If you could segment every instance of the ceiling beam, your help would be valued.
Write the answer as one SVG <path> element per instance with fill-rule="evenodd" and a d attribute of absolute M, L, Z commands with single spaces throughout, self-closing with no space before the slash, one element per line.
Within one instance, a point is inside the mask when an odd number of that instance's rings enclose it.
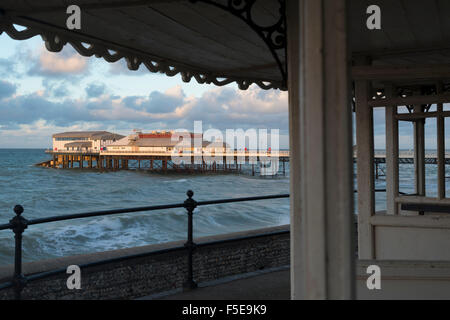
<path fill-rule="evenodd" d="M 399 106 L 419 104 L 427 104 L 446 103 L 450 103 L 450 93 L 442 93 L 444 94 L 429 95 L 415 96 L 401 97 L 397 97 L 382 99 L 376 99 L 368 101 L 368 106 L 373 107 L 380 107 Z"/>
<path fill-rule="evenodd" d="M 446 56 L 450 55 L 450 46 L 444 42 L 442 45 L 436 46 L 429 46 L 413 47 L 390 49 L 377 49 L 366 51 L 355 51 L 351 53 L 354 58 L 361 56 L 370 56 L 373 60 L 377 60 L 387 58 L 403 58 L 423 55 L 430 54 L 438 54 Z"/>
<path fill-rule="evenodd" d="M 138 0 L 134 1 L 120 1 L 112 2 L 90 3 L 83 4 L 71 3 L 79 6 L 81 10 L 97 10 L 114 9 L 118 9 L 136 7 L 149 6 L 153 4 L 175 2 L 180 2 L 188 0 Z M 21 10 L 5 10 L 9 15 L 14 16 L 29 14 L 51 13 L 54 12 L 66 12 L 68 5 L 64 6 L 38 6 Z"/>
<path fill-rule="evenodd" d="M 410 113 L 406 113 L 398 114 L 394 117 L 398 120 L 412 121 L 420 119 L 437 117 L 440 116 L 446 117 L 450 117 L 450 111 L 443 111 L 439 112 L 430 112 Z"/>
<path fill-rule="evenodd" d="M 352 78 L 355 80 L 401 80 L 424 79 L 437 79 L 450 78 L 450 64 L 436 64 L 432 65 L 426 65 L 382 66 L 352 66 Z"/>

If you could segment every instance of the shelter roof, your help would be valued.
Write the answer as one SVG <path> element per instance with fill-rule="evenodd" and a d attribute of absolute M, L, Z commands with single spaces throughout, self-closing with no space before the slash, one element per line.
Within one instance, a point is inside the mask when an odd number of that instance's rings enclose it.
<path fill-rule="evenodd" d="M 242 90 L 254 82 L 264 89 L 275 88 L 286 89 L 286 32 L 284 0 L 231 1 L 223 0 L 112 0 L 100 2 L 96 0 L 74 0 L 69 3 L 80 6 L 82 15 L 81 30 L 69 30 L 66 26 L 68 2 L 63 0 L 26 1 L 22 0 L 3 0 L 1 4 L 0 29 L 16 39 L 25 39 L 41 34 L 49 51 L 59 51 L 69 42 L 81 55 L 101 57 L 110 62 L 126 59 L 129 69 L 147 68 L 150 72 L 160 72 L 170 76 L 180 73 L 185 82 L 194 78 L 200 83 L 211 83 L 222 85 L 235 81 Z M 380 0 L 376 3 L 381 9 L 381 30 L 370 30 L 365 26 L 368 15 L 366 11 L 372 0 L 348 1 L 349 27 L 349 50 L 354 61 L 361 58 L 371 60 L 374 66 L 410 66 L 424 63 L 446 65 L 445 74 L 440 80 L 449 80 L 450 60 L 450 2 L 446 0 L 427 1 L 419 0 Z M 389 79 L 398 85 L 412 87 L 434 82 L 434 78 L 427 73 L 422 79 L 403 79 L 393 76 Z M 374 87 L 383 87 L 385 79 L 373 79 Z M 16 25 L 26 26 L 25 30 L 17 29 Z"/>

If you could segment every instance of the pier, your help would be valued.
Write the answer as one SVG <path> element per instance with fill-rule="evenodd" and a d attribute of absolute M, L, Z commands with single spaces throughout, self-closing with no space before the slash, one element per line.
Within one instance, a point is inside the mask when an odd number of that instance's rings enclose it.
<path fill-rule="evenodd" d="M 222 153 L 205 154 L 183 153 L 184 160 L 189 157 L 190 161 L 183 160 L 179 161 L 174 160 L 182 155 L 171 152 L 154 152 L 112 151 L 104 150 L 100 151 L 90 150 L 69 150 L 57 151 L 49 149 L 44 152 L 51 155 L 53 159 L 36 164 L 37 166 L 65 169 L 74 169 L 123 170 L 132 169 L 159 172 L 207 173 L 222 172 L 235 172 L 240 173 L 244 172 L 244 168 L 248 168 L 249 172 L 254 176 L 258 173 L 258 167 L 260 175 L 268 175 L 264 169 L 271 166 L 275 159 L 279 164 L 275 174 L 286 174 L 286 168 L 285 163 L 289 161 L 289 151 L 283 151 L 276 152 L 230 151 Z M 197 158 L 200 157 L 201 164 Z"/>
<path fill-rule="evenodd" d="M 414 152 L 410 151 L 399 151 L 398 162 L 401 164 L 414 164 L 414 160 L 415 156 Z M 386 152 L 374 152 L 374 164 L 386 164 Z M 431 164 L 438 165 L 438 158 L 436 153 L 425 153 L 425 164 Z M 445 164 L 450 166 L 450 153 L 445 153 Z M 356 161 L 356 154 L 354 157 L 354 161 Z"/>
<path fill-rule="evenodd" d="M 209 157 L 223 160 L 215 161 L 205 161 L 201 164 L 195 164 L 195 159 L 198 155 L 191 153 L 191 164 L 175 164 L 172 157 L 177 155 L 170 152 L 144 152 L 122 151 L 96 151 L 92 150 L 74 151 L 55 151 L 47 148 L 46 153 L 52 155 L 52 159 L 35 164 L 39 166 L 56 168 L 101 169 L 115 170 L 126 169 L 143 169 L 153 171 L 165 171 L 169 170 L 180 171 L 199 171 L 203 172 L 226 171 L 241 171 L 243 163 L 247 163 L 256 166 L 261 165 L 261 162 L 271 161 L 271 158 L 277 158 L 281 164 L 283 172 L 285 172 L 285 163 L 289 161 L 289 151 L 279 151 L 278 153 L 262 152 L 248 152 L 234 151 L 209 155 Z M 414 153 L 410 151 L 401 151 L 398 158 L 399 164 L 414 164 Z M 386 152 L 375 152 L 373 161 L 375 165 L 386 163 Z M 438 165 L 438 158 L 436 153 L 427 153 L 425 156 L 425 164 Z M 445 153 L 445 164 L 450 166 L 450 153 Z M 356 153 L 353 158 L 355 164 L 357 161 Z M 231 157 L 235 161 L 228 161 Z M 189 156 L 190 154 L 184 154 L 184 156 Z"/>
<path fill-rule="evenodd" d="M 85 131 L 57 133 L 52 136 L 53 140 L 52 149 L 46 149 L 46 153 L 51 155 L 52 159 L 37 164 L 38 166 L 67 169 L 125 170 L 130 169 L 160 172 L 208 173 L 215 172 L 251 172 L 252 175 L 273 176 L 281 172 L 284 176 L 286 172 L 285 164 L 289 159 L 289 151 L 271 150 L 270 146 L 267 150 L 240 148 L 234 148 L 221 140 L 209 141 L 203 139 L 203 134 L 160 130 L 156 130 L 146 133 L 136 130 L 133 134 L 125 136 L 105 131 Z"/>

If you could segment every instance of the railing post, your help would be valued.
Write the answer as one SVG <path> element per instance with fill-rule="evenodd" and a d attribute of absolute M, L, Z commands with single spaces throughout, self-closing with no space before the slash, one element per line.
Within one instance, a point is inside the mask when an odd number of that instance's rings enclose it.
<path fill-rule="evenodd" d="M 16 215 L 14 218 L 10 220 L 11 228 L 15 235 L 15 251 L 14 274 L 13 279 L 14 285 L 15 297 L 16 301 L 21 299 L 21 293 L 26 284 L 26 277 L 22 273 L 22 234 L 28 225 L 28 221 L 20 215 L 25 211 L 21 205 L 17 205 L 13 208 Z"/>
<path fill-rule="evenodd" d="M 187 242 L 184 244 L 188 251 L 188 272 L 187 279 L 183 286 L 183 290 L 189 290 L 197 288 L 197 283 L 193 279 L 193 252 L 195 248 L 195 244 L 193 241 L 193 212 L 197 205 L 197 203 L 192 197 L 194 194 L 192 190 L 188 190 L 186 194 L 189 198 L 184 201 L 184 207 L 186 208 L 188 216 L 188 223 Z"/>

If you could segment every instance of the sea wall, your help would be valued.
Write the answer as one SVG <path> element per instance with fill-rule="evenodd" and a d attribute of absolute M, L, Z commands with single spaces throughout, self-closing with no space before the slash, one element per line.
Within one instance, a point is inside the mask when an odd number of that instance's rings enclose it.
<path fill-rule="evenodd" d="M 62 273 L 43 279 L 29 282 L 22 294 L 23 299 L 130 299 L 175 289 L 181 288 L 187 277 L 187 251 L 183 246 L 185 241 L 177 241 L 168 243 L 74 256 L 35 262 L 25 263 L 23 267 L 24 274 L 30 275 L 57 269 L 65 270 L 69 265 L 77 265 L 81 267 L 81 289 L 68 289 L 66 283 L 70 274 Z M 199 283 L 210 281 L 229 276 L 270 268 L 289 265 L 290 255 L 288 225 L 194 239 L 198 245 L 194 252 L 193 260 L 194 280 Z M 11 279 L 13 272 L 13 266 L 0 267 L 0 284 Z M 0 290 L 0 299 L 13 299 L 13 293 L 12 289 Z M 107 263 L 99 262 L 108 259 Z M 128 259 L 122 259 L 126 255 Z"/>

